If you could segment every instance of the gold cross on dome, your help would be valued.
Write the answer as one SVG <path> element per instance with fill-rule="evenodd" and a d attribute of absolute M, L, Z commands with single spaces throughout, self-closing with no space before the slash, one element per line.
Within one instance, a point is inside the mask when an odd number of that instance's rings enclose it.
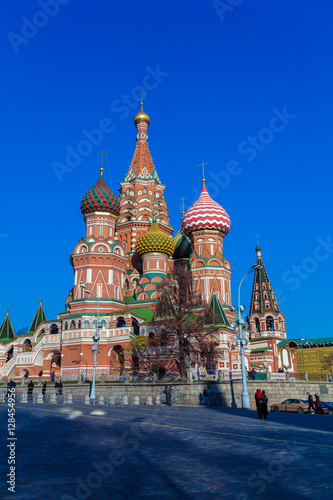
<path fill-rule="evenodd" d="M 179 201 L 182 201 L 182 214 L 185 214 L 184 205 L 184 200 L 188 199 L 184 197 L 183 196 L 180 200 L 179 198 Z"/>
<path fill-rule="evenodd" d="M 107 151 L 102 151 L 101 153 L 97 154 L 97 156 L 101 156 L 101 167 L 100 169 L 102 173 L 104 171 L 103 164 L 103 155 L 107 153 Z"/>
<path fill-rule="evenodd" d="M 203 162 L 197 166 L 202 167 L 203 176 L 202 180 L 204 184 L 205 182 L 205 176 L 204 169 L 205 165 L 208 165 L 208 163 Z"/>
<path fill-rule="evenodd" d="M 258 234 L 254 236 L 257 238 L 257 244 L 259 247 L 259 240 L 258 239 L 260 235 Z"/>
<path fill-rule="evenodd" d="M 143 95 L 147 93 L 143 91 L 141 92 L 139 92 L 138 95 L 140 96 L 141 100 L 141 106 L 143 106 Z"/>

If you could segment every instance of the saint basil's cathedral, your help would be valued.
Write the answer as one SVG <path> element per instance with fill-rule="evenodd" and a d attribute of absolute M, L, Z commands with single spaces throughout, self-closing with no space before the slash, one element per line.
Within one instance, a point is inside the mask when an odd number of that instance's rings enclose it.
<path fill-rule="evenodd" d="M 93 370 L 92 339 L 99 322 L 98 366 L 96 370 L 97 376 L 116 378 L 123 372 L 131 372 L 132 360 L 128 348 L 131 338 L 138 334 L 148 336 L 152 334 L 149 326 L 159 297 L 158 286 L 176 266 L 183 266 L 191 270 L 194 288 L 201 297 L 203 304 L 213 308 L 218 324 L 216 354 L 204 363 L 198 361 L 190 362 L 194 373 L 212 373 L 223 372 L 224 378 L 238 378 L 241 368 L 239 351 L 232 346 L 237 334 L 230 324 L 235 321 L 231 297 L 231 265 L 224 252 L 224 240 L 231 227 L 230 219 L 225 209 L 210 197 L 204 181 L 199 199 L 183 214 L 181 227 L 173 238 L 164 191 L 166 186 L 160 181 L 149 150 L 147 130 L 151 120 L 142 108 L 133 118 L 137 131 L 135 151 L 127 174 L 121 183 L 120 196 L 113 193 L 104 180 L 102 165 L 97 183 L 82 197 L 81 208 L 86 227 L 85 236 L 76 244 L 70 258 L 74 271 L 74 285 L 67 297 L 64 310 L 59 313 L 56 320 L 47 321 L 41 301 L 27 334 L 16 336 L 11 323 L 8 312 L 0 328 L 0 372 L 2 380 L 12 378 L 18 381 L 24 377 L 49 379 L 51 372 L 65 380 L 77 379 L 83 371 L 90 378 Z M 261 256 L 261 248 L 256 246 L 257 262 L 261 267 L 255 270 L 249 318 L 248 342 L 246 360 L 248 371 L 252 368 L 276 372 L 282 367 L 295 373 L 294 360 L 286 353 L 282 356 L 278 344 L 286 340 L 285 319 L 279 308 Z"/>

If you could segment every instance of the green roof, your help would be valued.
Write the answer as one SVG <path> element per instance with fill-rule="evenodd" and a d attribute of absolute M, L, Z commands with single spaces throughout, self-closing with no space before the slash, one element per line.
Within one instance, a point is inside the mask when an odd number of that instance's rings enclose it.
<path fill-rule="evenodd" d="M 114 312 L 107 314 L 110 315 L 128 314 L 130 313 L 134 314 L 140 317 L 146 321 L 150 321 L 153 317 L 153 310 L 150 309 L 146 307 L 142 307 L 140 308 L 128 308 L 118 311 L 112 311 Z"/>
<path fill-rule="evenodd" d="M 204 319 L 203 324 L 219 324 L 223 325 L 230 326 L 230 324 L 225 313 L 221 304 L 215 292 L 213 293 L 208 306 L 208 311 Z"/>
<path fill-rule="evenodd" d="M 134 302 L 132 301 L 136 302 L 136 301 L 135 297 L 131 296 L 126 296 L 128 297 L 124 297 L 124 302 Z"/>
<path fill-rule="evenodd" d="M 5 318 L 0 328 L 0 339 L 9 340 L 15 338 L 15 333 L 9 317 L 9 312 L 7 309 L 7 313 Z"/>
<path fill-rule="evenodd" d="M 37 310 L 35 314 L 34 318 L 31 325 L 29 329 L 29 332 L 35 332 L 40 324 L 46 321 L 47 321 L 45 313 L 43 307 L 42 303 L 42 299 L 41 299 Z"/>

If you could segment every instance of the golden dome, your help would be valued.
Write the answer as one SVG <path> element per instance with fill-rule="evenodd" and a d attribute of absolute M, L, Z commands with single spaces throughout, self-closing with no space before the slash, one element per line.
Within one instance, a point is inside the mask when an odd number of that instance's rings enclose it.
<path fill-rule="evenodd" d="M 150 118 L 148 114 L 146 114 L 143 110 L 143 104 L 141 101 L 141 110 L 135 115 L 133 120 L 135 125 L 139 124 L 137 123 L 143 123 L 141 122 L 147 123 L 148 127 L 150 123 Z"/>
<path fill-rule="evenodd" d="M 145 253 L 149 252 L 153 252 L 166 253 L 169 257 L 173 254 L 175 247 L 174 243 L 171 237 L 161 231 L 158 226 L 156 222 L 154 217 L 153 223 L 148 231 L 139 237 L 136 243 L 135 249 L 137 254 L 141 256 Z"/>

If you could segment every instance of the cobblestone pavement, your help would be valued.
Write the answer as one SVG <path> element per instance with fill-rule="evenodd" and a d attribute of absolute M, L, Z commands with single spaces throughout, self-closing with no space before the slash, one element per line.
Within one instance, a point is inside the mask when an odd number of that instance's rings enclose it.
<path fill-rule="evenodd" d="M 16 405 L 16 493 L 8 492 L 5 476 L 9 472 L 7 440 L 7 405 L 0 405 L 1 431 L 1 473 L 0 498 L 25 500 L 118 499 L 168 500 L 175 499 L 225 499 L 246 500 L 263 498 L 276 499 L 319 499 L 332 498 L 333 479 L 332 468 L 333 441 L 332 437 L 333 417 L 321 415 L 270 413 L 267 420 L 258 420 L 255 411 L 209 408 L 203 407 L 129 406 L 39 405 L 38 404 Z"/>

